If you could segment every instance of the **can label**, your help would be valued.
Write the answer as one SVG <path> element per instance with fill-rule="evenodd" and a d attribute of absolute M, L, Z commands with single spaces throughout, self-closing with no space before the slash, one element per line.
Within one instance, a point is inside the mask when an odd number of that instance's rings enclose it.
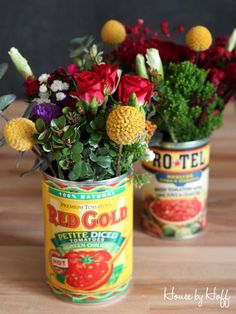
<path fill-rule="evenodd" d="M 59 184 L 49 180 L 43 180 L 43 197 L 45 232 L 45 251 L 47 280 L 53 292 L 62 298 L 76 302 L 97 302 L 109 299 L 122 293 L 127 289 L 132 272 L 132 239 L 133 217 L 133 189 L 131 177 L 125 177 L 111 184 L 85 186 L 68 186 Z"/>
<path fill-rule="evenodd" d="M 176 149 L 165 149 L 161 147 L 153 147 L 151 148 L 155 154 L 155 159 L 151 162 L 143 162 L 143 167 L 148 171 L 153 173 L 150 184 L 145 185 L 142 191 L 143 210 L 142 215 L 142 222 L 144 229 L 150 233 L 163 237 L 180 239 L 192 237 L 193 235 L 198 233 L 205 227 L 206 221 L 206 209 L 208 189 L 209 144 L 200 147 L 182 150 Z"/>

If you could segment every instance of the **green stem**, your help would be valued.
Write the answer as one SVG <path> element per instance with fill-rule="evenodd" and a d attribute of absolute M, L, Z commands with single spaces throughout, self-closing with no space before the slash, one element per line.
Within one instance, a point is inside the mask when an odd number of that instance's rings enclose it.
<path fill-rule="evenodd" d="M 117 163 L 116 176 L 119 176 L 121 171 L 121 159 L 122 155 L 123 145 L 119 145 L 119 149 Z"/>
<path fill-rule="evenodd" d="M 34 152 L 37 156 L 42 158 L 42 157 L 46 160 L 48 167 L 51 171 L 53 176 L 56 177 L 56 173 L 51 164 L 49 160 L 48 159 L 47 155 L 43 152 L 38 149 L 36 145 L 32 148 L 33 154 Z"/>
<path fill-rule="evenodd" d="M 169 125 L 167 120 L 166 117 L 162 116 L 163 119 L 165 123 L 171 138 L 173 142 L 173 143 L 177 143 L 178 141 L 172 129 Z"/>
<path fill-rule="evenodd" d="M 65 179 L 60 166 L 58 161 L 56 162 L 58 171 L 58 175 L 60 179 Z"/>

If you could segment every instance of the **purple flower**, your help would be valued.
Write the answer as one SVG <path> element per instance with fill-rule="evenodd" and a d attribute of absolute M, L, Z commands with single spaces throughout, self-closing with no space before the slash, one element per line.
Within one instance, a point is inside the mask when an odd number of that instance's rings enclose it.
<path fill-rule="evenodd" d="M 31 114 L 31 119 L 35 121 L 36 119 L 40 118 L 47 124 L 49 124 L 50 123 L 52 119 L 59 117 L 61 114 L 61 108 L 53 104 L 49 103 L 39 103 L 41 104 L 36 104 L 32 107 Z"/>

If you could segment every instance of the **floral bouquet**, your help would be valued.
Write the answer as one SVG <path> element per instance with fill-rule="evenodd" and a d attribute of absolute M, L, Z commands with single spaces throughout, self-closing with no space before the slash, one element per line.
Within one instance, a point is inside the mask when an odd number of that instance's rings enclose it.
<path fill-rule="evenodd" d="M 27 62 L 16 49 L 12 48 L 9 53 L 17 68 L 24 78 L 25 95 L 28 103 L 27 108 L 22 117 L 7 121 L 4 128 L 4 139 L 9 146 L 20 152 L 21 158 L 25 151 L 31 149 L 36 156 L 35 164 L 30 171 L 39 169 L 55 177 L 66 180 L 79 181 L 87 180 L 94 181 L 109 179 L 124 173 L 132 171 L 132 166 L 135 161 L 145 159 L 151 156 L 147 143 L 153 131 L 146 120 L 144 106 L 152 100 L 154 85 L 146 79 L 128 74 L 122 75 L 121 71 L 117 66 L 103 63 L 101 57 L 98 62 L 90 63 L 90 70 L 83 70 L 72 63 L 66 70 L 59 66 L 52 74 L 43 74 L 36 78 Z M 141 183 L 141 177 L 136 174 L 137 184 Z M 138 79 L 135 89 L 132 82 Z"/>
<path fill-rule="evenodd" d="M 184 27 L 180 25 L 171 30 L 168 21 L 160 22 L 160 32 L 153 32 L 145 26 L 143 20 L 139 19 L 135 26 L 124 25 L 118 21 L 112 20 L 105 23 L 101 30 L 101 37 L 103 42 L 114 47 L 105 54 L 105 60 L 118 65 L 125 73 L 136 73 L 140 78 L 144 78 L 154 85 L 154 94 L 150 103 L 144 106 L 150 127 L 156 126 L 157 130 L 150 143 L 150 147 L 156 156 L 152 161 L 142 161 L 144 172 L 152 173 L 151 182 L 142 187 L 142 226 L 147 232 L 164 238 L 187 239 L 199 234 L 205 229 L 206 221 L 208 185 L 209 147 L 208 139 L 212 132 L 222 124 L 224 110 L 227 103 L 233 100 L 236 90 L 236 29 L 230 37 L 224 35 L 213 40 L 210 30 L 203 26 L 194 26 L 185 33 L 185 44 L 178 44 L 174 39 L 177 35 L 184 32 Z M 72 47 L 71 54 L 75 61 L 80 63 L 80 56 L 77 50 Z M 134 88 L 139 85 L 137 78 L 132 84 Z M 76 45 L 76 39 L 71 44 Z"/>

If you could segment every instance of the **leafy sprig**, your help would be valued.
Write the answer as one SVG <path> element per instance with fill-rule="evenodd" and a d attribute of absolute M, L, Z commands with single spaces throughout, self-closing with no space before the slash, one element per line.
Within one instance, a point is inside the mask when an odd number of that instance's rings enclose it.
<path fill-rule="evenodd" d="M 181 142 L 195 140 L 210 136 L 213 130 L 220 126 L 222 122 L 222 116 L 223 100 L 216 93 L 215 87 L 207 79 L 207 71 L 200 69 L 195 65 L 187 61 L 178 64 L 170 63 L 166 69 L 165 75 L 165 79 L 157 85 L 158 96 L 158 100 L 155 106 L 156 115 L 153 119 L 157 124 L 160 130 L 164 131 L 164 139 L 173 141 L 174 142 Z"/>

